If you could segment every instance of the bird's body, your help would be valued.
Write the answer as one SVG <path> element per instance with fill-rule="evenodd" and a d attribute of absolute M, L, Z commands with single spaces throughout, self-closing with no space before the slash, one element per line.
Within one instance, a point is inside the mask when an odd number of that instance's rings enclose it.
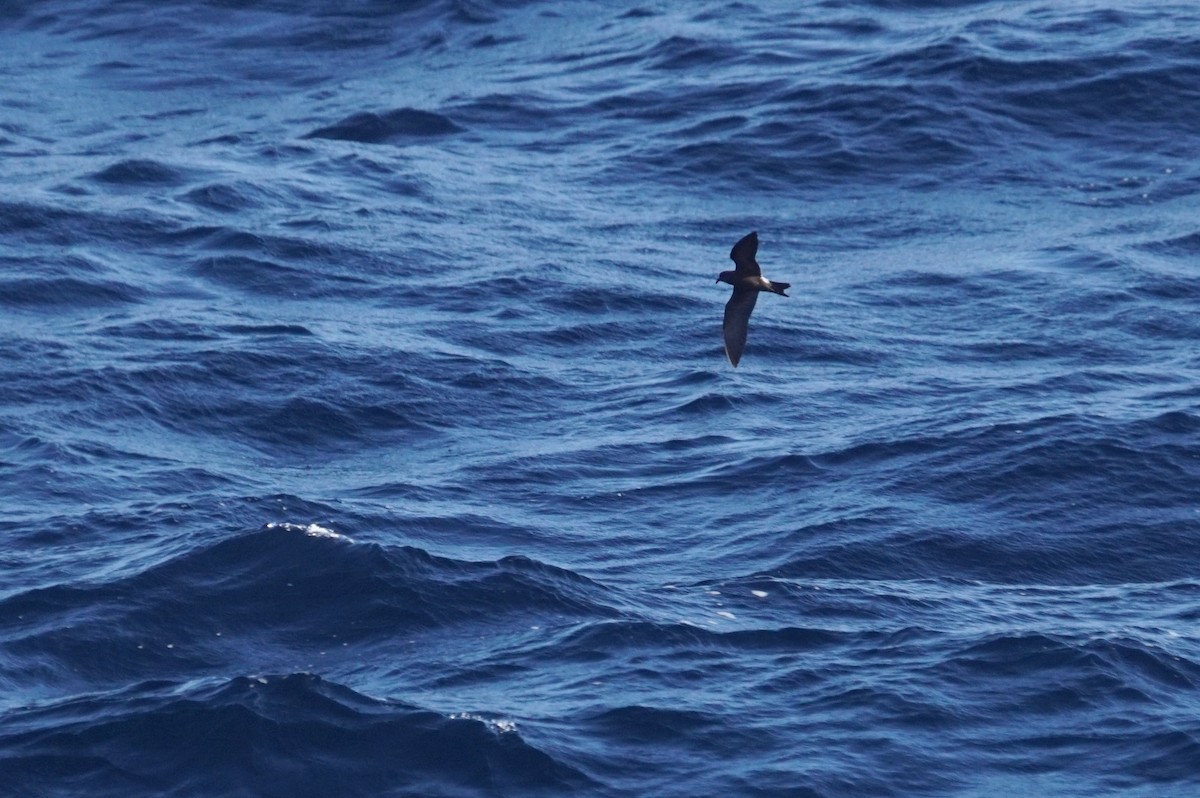
<path fill-rule="evenodd" d="M 733 286 L 733 294 L 725 306 L 723 330 L 726 353 L 732 365 L 737 366 L 745 347 L 748 331 L 748 322 L 760 292 L 766 291 L 785 296 L 790 284 L 770 281 L 762 276 L 760 267 L 756 260 L 758 241 L 756 232 L 752 232 L 736 242 L 729 255 L 735 264 L 735 269 L 721 272 L 716 282 L 725 282 Z"/>

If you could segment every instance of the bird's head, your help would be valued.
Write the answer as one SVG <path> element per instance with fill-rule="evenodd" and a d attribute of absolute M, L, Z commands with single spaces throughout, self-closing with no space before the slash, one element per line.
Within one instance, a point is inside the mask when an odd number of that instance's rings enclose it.
<path fill-rule="evenodd" d="M 735 271 L 730 270 L 721 272 L 717 277 L 716 282 L 724 282 L 733 285 L 735 281 L 736 273 Z"/>

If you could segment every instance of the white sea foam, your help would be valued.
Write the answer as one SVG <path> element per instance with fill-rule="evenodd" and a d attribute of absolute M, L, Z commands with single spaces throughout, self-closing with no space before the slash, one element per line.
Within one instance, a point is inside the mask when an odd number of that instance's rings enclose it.
<path fill-rule="evenodd" d="M 307 525 L 297 524 L 286 522 L 269 522 L 264 527 L 268 529 L 281 529 L 286 531 L 301 532 L 307 536 L 314 537 L 334 539 L 346 541 L 350 541 L 351 539 L 326 527 L 321 526 L 315 523 L 311 523 Z"/>
<path fill-rule="evenodd" d="M 517 731 L 517 727 L 515 722 L 507 719 L 501 719 L 487 718 L 476 714 L 463 712 L 464 713 L 453 713 L 448 717 L 455 720 L 463 719 L 477 721 L 482 723 L 495 733 L 508 733 Z"/>

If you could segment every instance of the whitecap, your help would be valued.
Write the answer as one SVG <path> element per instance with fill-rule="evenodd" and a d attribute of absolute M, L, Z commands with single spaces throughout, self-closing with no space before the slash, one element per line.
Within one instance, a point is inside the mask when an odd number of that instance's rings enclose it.
<path fill-rule="evenodd" d="M 487 718 L 476 714 L 463 712 L 464 713 L 454 713 L 449 716 L 451 720 L 471 720 L 481 722 L 491 730 L 496 733 L 500 734 L 512 732 L 516 732 L 517 728 L 516 723 L 510 720 L 500 718 L 500 719 Z"/>
<path fill-rule="evenodd" d="M 287 531 L 300 532 L 308 536 L 313 537 L 350 541 L 350 538 L 318 524 L 312 523 L 305 525 L 286 522 L 269 522 L 264 526 L 267 530 L 282 529 Z"/>

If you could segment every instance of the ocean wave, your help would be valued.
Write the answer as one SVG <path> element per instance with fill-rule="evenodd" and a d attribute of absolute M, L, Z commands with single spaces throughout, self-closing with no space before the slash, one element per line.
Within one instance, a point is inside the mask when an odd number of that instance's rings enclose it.
<path fill-rule="evenodd" d="M 236 663 L 284 662 L 314 644 L 349 653 L 348 646 L 375 645 L 464 624 L 501 624 L 539 619 L 603 617 L 613 613 L 601 586 L 574 573 L 526 558 L 511 556 L 492 562 L 472 562 L 433 556 L 420 549 L 355 542 L 323 525 L 270 524 L 258 532 L 187 550 L 161 562 L 90 584 L 54 585 L 7 595 L 0 603 L 8 619 L 6 655 L 13 681 L 43 678 L 48 670 L 105 683 L 221 669 Z M 257 642 L 248 647 L 245 634 L 254 629 Z"/>
<path fill-rule="evenodd" d="M 396 794 L 451 795 L 519 792 L 526 795 L 563 794 L 590 786 L 590 778 L 526 742 L 516 728 L 491 723 L 466 713 L 447 716 L 398 702 L 375 699 L 308 673 L 245 676 L 194 683 L 147 681 L 113 693 L 79 697 L 68 702 L 28 708 L 11 714 L 1 742 L 12 753 L 0 766 L 5 782 L 20 795 L 50 785 L 74 785 L 92 795 L 141 795 L 187 792 L 210 794 L 248 792 L 260 795 L 365 795 Z"/>
<path fill-rule="evenodd" d="M 439 136 L 462 132 L 462 128 L 444 116 L 433 112 L 410 108 L 400 108 L 380 113 L 362 112 L 348 117 L 332 125 L 318 128 L 306 134 L 302 138 L 332 139 L 374 144 L 387 142 L 392 143 L 399 139 Z"/>
<path fill-rule="evenodd" d="M 105 183 L 124 186 L 169 186 L 182 185 L 192 178 L 182 170 L 157 161 L 145 159 L 133 159 L 118 162 L 92 175 L 94 180 Z"/>
<path fill-rule="evenodd" d="M 143 292 L 136 287 L 116 280 L 89 280 L 67 277 L 46 277 L 42 278 L 20 278 L 0 280 L 0 303 L 15 307 L 42 308 L 57 306 L 71 309 L 140 302 L 144 297 Z"/>

